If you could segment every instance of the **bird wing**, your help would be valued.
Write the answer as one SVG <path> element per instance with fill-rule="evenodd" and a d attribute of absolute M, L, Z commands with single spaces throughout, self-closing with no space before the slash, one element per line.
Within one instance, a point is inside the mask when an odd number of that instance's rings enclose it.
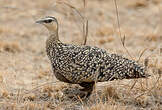
<path fill-rule="evenodd" d="M 64 45 L 64 49 L 62 54 L 64 54 L 64 58 L 62 58 L 61 55 L 59 58 L 61 62 L 64 59 L 64 65 L 58 70 L 62 70 L 62 73 L 64 73 L 66 78 L 71 80 L 71 82 L 79 83 L 80 82 L 91 82 L 95 80 L 96 76 L 99 72 L 99 68 L 103 61 L 103 57 L 107 54 L 105 50 L 96 47 L 84 46 L 80 46 L 68 45 Z"/>
<path fill-rule="evenodd" d="M 71 82 L 74 83 L 88 82 L 101 81 L 105 81 L 117 79 L 132 78 L 136 78 L 143 77 L 145 74 L 144 68 L 136 63 L 136 62 L 123 57 L 116 54 L 110 54 L 108 53 L 104 50 L 96 47 L 84 46 L 78 46 L 66 44 L 63 44 L 61 48 L 57 49 L 55 62 L 57 62 L 55 66 L 54 65 L 56 72 L 60 73 L 67 79 Z"/>

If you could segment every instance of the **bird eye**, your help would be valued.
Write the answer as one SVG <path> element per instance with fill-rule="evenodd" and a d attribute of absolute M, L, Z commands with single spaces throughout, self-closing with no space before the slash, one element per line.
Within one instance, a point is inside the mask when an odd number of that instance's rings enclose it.
<path fill-rule="evenodd" d="M 45 20 L 45 23 L 51 23 L 52 21 L 50 18 L 49 20 Z"/>

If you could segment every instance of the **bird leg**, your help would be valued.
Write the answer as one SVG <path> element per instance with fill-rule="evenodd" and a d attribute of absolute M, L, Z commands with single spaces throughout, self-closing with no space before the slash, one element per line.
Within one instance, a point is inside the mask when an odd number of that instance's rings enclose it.
<path fill-rule="evenodd" d="M 87 93 L 86 96 L 87 97 L 89 97 L 91 94 L 93 90 L 95 83 L 96 82 L 83 82 L 79 84 L 79 85 L 83 87 L 83 89 L 79 89 L 82 91 Z"/>

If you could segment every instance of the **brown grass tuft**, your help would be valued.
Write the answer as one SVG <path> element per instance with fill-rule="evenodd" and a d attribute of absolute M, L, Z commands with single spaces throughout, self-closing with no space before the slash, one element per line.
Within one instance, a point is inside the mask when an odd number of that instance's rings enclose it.
<path fill-rule="evenodd" d="M 47 107 L 43 106 L 45 104 L 38 104 L 30 102 L 29 102 L 25 104 L 23 108 L 25 110 L 34 110 L 47 109 Z"/>
<path fill-rule="evenodd" d="M 12 33 L 14 31 L 10 28 L 6 27 L 0 27 L 0 34 L 7 33 Z"/>
<path fill-rule="evenodd" d="M 20 52 L 21 51 L 20 44 L 17 42 L 0 42 L 0 51 L 4 51 L 13 53 Z"/>
<path fill-rule="evenodd" d="M 160 47 L 160 54 L 162 57 L 162 47 Z"/>
<path fill-rule="evenodd" d="M 162 1 L 160 0 L 153 0 L 151 1 L 155 4 L 158 4 Z"/>
<path fill-rule="evenodd" d="M 114 40 L 115 39 L 111 36 L 108 36 L 108 38 L 103 38 L 99 40 L 99 43 L 101 44 L 110 43 L 108 42 L 113 42 Z"/>
<path fill-rule="evenodd" d="M 117 92 L 116 93 L 116 89 L 110 86 L 111 87 L 107 87 L 101 92 L 103 92 L 102 95 L 102 97 L 105 97 L 107 99 L 111 98 L 114 99 L 119 99 L 119 96 Z"/>
<path fill-rule="evenodd" d="M 126 110 L 126 107 L 118 105 L 110 105 L 106 103 L 100 103 L 93 105 L 90 107 L 85 108 L 85 110 Z"/>
<path fill-rule="evenodd" d="M 148 5 L 148 1 L 146 0 L 136 0 L 138 1 L 134 1 L 128 2 L 128 7 L 133 8 L 137 8 L 146 7 Z"/>
<path fill-rule="evenodd" d="M 26 101 L 34 101 L 36 99 L 36 95 L 33 93 L 29 93 L 31 94 L 25 94 L 27 95 L 23 96 L 23 99 Z"/>
<path fill-rule="evenodd" d="M 102 27 L 97 30 L 96 35 L 99 36 L 103 36 L 101 37 L 105 36 L 108 36 L 113 34 L 113 29 L 110 27 L 105 26 L 107 27 Z"/>
<path fill-rule="evenodd" d="M 41 79 L 50 75 L 50 74 L 49 70 L 40 70 L 38 74 L 37 78 Z"/>
<path fill-rule="evenodd" d="M 157 41 L 159 38 L 160 37 L 156 34 L 149 34 L 145 36 L 149 41 Z"/>
<path fill-rule="evenodd" d="M 113 29 L 110 27 L 104 26 L 106 27 L 102 27 L 97 30 L 96 35 L 96 36 L 103 37 L 103 38 L 99 40 L 100 45 L 101 44 L 105 44 L 105 43 L 114 41 L 114 38 L 112 37 L 113 33 Z"/>
<path fill-rule="evenodd" d="M 3 97 L 7 98 L 9 95 L 10 94 L 6 91 L 2 92 L 2 97 Z"/>

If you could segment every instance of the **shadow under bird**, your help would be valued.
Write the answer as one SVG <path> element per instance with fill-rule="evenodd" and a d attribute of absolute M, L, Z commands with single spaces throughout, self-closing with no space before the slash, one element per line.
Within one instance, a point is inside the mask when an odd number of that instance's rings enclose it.
<path fill-rule="evenodd" d="M 123 57 L 116 54 L 113 54 L 109 53 L 102 49 L 95 47 L 83 45 L 79 46 L 80 45 L 75 45 L 62 43 L 59 39 L 58 28 L 59 27 L 57 19 L 54 17 L 48 16 L 46 17 L 41 19 L 37 21 L 36 22 L 36 23 L 43 24 L 48 30 L 50 35 L 49 36 L 46 41 L 46 49 L 47 55 L 51 63 L 53 72 L 57 79 L 63 82 L 74 84 L 78 84 L 83 87 L 82 91 L 86 92 L 88 97 L 92 92 L 96 81 L 97 82 L 111 81 L 115 79 L 126 79 L 141 78 L 145 78 L 149 76 L 146 72 L 145 67 L 144 67 L 140 65 L 136 62 Z"/>

